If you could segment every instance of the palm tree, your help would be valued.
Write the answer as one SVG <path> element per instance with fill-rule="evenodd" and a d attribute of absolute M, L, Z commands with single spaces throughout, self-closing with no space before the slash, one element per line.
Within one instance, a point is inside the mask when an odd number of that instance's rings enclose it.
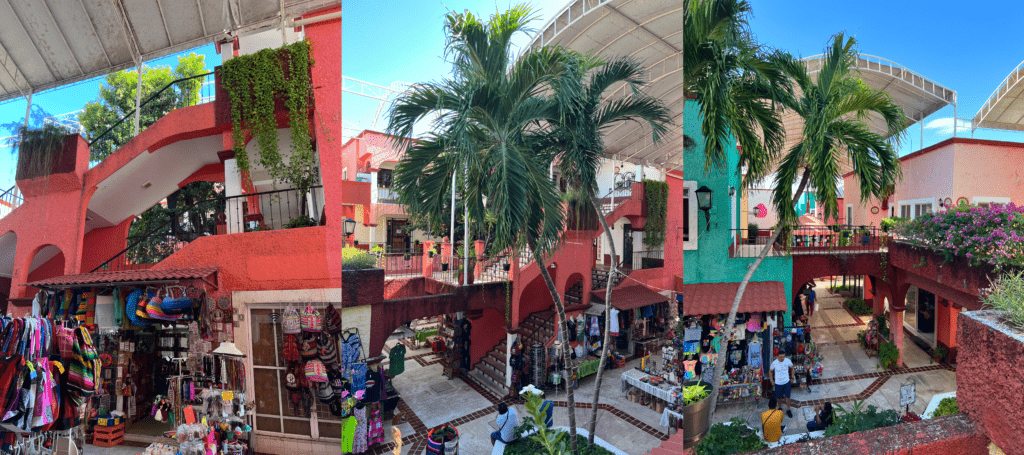
<path fill-rule="evenodd" d="M 660 141 L 671 121 L 670 110 L 657 99 L 644 93 L 643 69 L 639 62 L 628 58 L 618 58 L 598 67 L 600 62 L 590 56 L 578 56 L 580 63 L 573 71 L 564 71 L 565 82 L 557 85 L 553 115 L 548 119 L 554 148 L 559 151 L 559 166 L 562 175 L 571 176 L 571 185 L 583 191 L 582 201 L 593 210 L 611 248 L 612 258 L 617 256 L 611 232 L 597 196 L 597 171 L 604 154 L 603 132 L 615 124 L 633 121 L 650 125 L 655 143 Z M 610 326 L 606 323 L 599 366 L 597 371 L 587 445 L 593 446 L 601 387 L 610 341 Z M 631 90 L 630 95 L 602 103 L 602 96 L 610 88 L 626 82 Z M 614 260 L 606 287 L 605 300 L 606 304 L 605 321 L 610 320 L 612 282 L 617 272 Z M 584 84 L 583 75 L 595 69 L 588 82 Z M 566 95 L 557 91 L 569 89 Z"/>
<path fill-rule="evenodd" d="M 436 222 L 445 211 L 453 185 L 460 187 L 468 211 L 467 228 L 481 228 L 488 212 L 496 217 L 490 250 L 497 252 L 529 247 L 557 308 L 563 346 L 568 346 L 565 308 L 546 267 L 546 258 L 561 243 L 565 222 L 565 211 L 555 185 L 548 176 L 548 168 L 555 156 L 543 137 L 541 123 L 549 117 L 551 101 L 543 95 L 564 79 L 558 76 L 577 62 L 565 50 L 553 47 L 531 50 L 515 61 L 512 56 L 510 39 L 536 17 L 530 7 L 520 5 L 485 21 L 470 13 L 446 15 L 447 54 L 453 63 L 452 76 L 441 81 L 416 85 L 396 101 L 389 114 L 388 132 L 395 137 L 409 137 L 415 123 L 434 113 L 433 133 L 409 148 L 394 174 L 394 186 L 408 211 Z M 575 408 L 573 390 L 568 387 L 569 428 L 572 452 L 576 452 Z M 569 350 L 565 348 L 563 362 L 570 363 Z M 556 91 L 570 97 L 571 90 L 563 89 Z"/>
<path fill-rule="evenodd" d="M 837 34 L 826 51 L 816 81 L 812 79 L 804 63 L 790 59 L 783 67 L 787 75 L 793 79 L 801 93 L 789 107 L 804 120 L 804 127 L 800 139 L 782 158 L 779 165 L 773 195 L 773 202 L 779 214 L 781 227 L 796 221 L 795 206 L 808 184 L 814 187 L 824 207 L 825 218 L 838 217 L 839 209 L 837 204 L 838 184 L 842 177 L 841 161 L 848 158 L 859 181 L 862 198 L 881 198 L 901 176 L 896 149 L 906 126 L 906 119 L 901 108 L 884 93 L 866 86 L 853 72 L 857 56 L 856 39 Z M 783 230 L 777 228 L 742 280 L 731 308 L 725 327 L 733 328 L 739 305 L 747 285 Z M 717 356 L 711 404 L 714 412 L 719 384 L 725 361 L 725 349 Z M 884 136 L 871 131 L 865 120 L 871 112 L 880 116 L 887 128 Z M 791 184 L 799 178 L 800 183 L 794 195 Z"/>

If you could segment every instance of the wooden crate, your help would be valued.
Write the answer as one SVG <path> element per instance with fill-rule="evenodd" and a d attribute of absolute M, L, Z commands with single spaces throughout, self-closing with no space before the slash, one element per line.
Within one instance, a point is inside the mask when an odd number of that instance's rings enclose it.
<path fill-rule="evenodd" d="M 119 445 L 124 441 L 124 425 L 123 423 L 116 426 L 106 427 L 108 426 L 94 426 L 94 435 L 92 445 L 100 447 L 111 447 Z"/>

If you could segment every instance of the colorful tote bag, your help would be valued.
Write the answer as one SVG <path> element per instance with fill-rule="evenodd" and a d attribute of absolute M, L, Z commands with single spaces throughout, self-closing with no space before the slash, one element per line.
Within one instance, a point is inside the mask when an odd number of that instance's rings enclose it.
<path fill-rule="evenodd" d="M 301 333 L 301 319 L 298 311 L 290 305 L 283 311 L 283 330 L 285 334 L 297 334 Z"/>
<path fill-rule="evenodd" d="M 312 305 L 308 305 L 300 316 L 301 330 L 305 332 L 321 332 L 323 325 L 323 320 L 320 314 Z"/>

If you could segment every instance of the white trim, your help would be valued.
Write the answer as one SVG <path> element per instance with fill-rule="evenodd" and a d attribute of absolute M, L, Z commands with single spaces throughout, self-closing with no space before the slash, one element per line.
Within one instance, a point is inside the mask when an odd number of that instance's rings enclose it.
<path fill-rule="evenodd" d="M 683 250 L 697 250 L 699 243 L 700 221 L 697 212 L 698 212 L 695 192 L 697 188 L 697 181 L 683 181 L 684 189 L 684 197 L 689 199 L 689 204 L 688 217 L 690 221 L 690 239 L 683 242 Z"/>
<path fill-rule="evenodd" d="M 910 206 L 910 219 L 916 218 L 914 209 L 916 205 L 926 204 L 931 203 L 931 212 L 933 213 L 937 212 L 937 203 L 935 198 L 920 198 L 922 199 L 906 200 L 900 200 L 897 205 L 900 207 L 905 206 Z"/>
<path fill-rule="evenodd" d="M 852 226 L 853 208 L 853 204 L 846 204 L 846 216 L 847 226 Z"/>
<path fill-rule="evenodd" d="M 1007 204 L 1011 202 L 1011 199 L 1008 197 L 996 197 L 980 196 L 976 196 L 971 198 L 971 203 L 973 204 L 986 203 L 990 204 L 994 203 Z"/>

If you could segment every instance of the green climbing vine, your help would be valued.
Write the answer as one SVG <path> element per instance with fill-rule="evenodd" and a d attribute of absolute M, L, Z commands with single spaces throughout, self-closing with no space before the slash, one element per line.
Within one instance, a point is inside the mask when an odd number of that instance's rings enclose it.
<path fill-rule="evenodd" d="M 667 208 L 668 186 L 666 182 L 648 180 L 644 180 L 644 185 L 646 197 L 647 219 L 645 223 L 645 229 L 643 242 L 646 247 L 651 250 L 661 247 L 664 243 L 666 236 L 666 222 Z"/>
<path fill-rule="evenodd" d="M 888 255 L 886 252 L 880 253 L 880 258 L 881 278 L 882 282 L 887 282 Z"/>
<path fill-rule="evenodd" d="M 276 49 L 264 49 L 254 54 L 232 58 L 222 67 L 222 82 L 230 98 L 233 127 L 233 149 L 240 171 L 249 171 L 253 162 L 265 168 L 276 181 L 291 184 L 304 195 L 319 179 L 317 160 L 309 131 L 309 110 L 311 106 L 312 91 L 310 75 L 311 60 L 309 42 L 304 40 Z M 274 113 L 275 102 L 281 98 L 289 112 L 291 132 L 291 156 L 286 159 L 278 147 L 277 123 Z M 249 157 L 245 149 L 245 131 L 252 134 L 258 145 L 259 155 L 255 161 Z"/>
<path fill-rule="evenodd" d="M 65 128 L 57 125 L 48 124 L 39 129 L 19 128 L 18 135 L 18 155 L 16 169 L 16 176 L 17 180 L 46 176 L 52 172 L 57 156 L 62 150 L 66 138 L 71 132 Z"/>

